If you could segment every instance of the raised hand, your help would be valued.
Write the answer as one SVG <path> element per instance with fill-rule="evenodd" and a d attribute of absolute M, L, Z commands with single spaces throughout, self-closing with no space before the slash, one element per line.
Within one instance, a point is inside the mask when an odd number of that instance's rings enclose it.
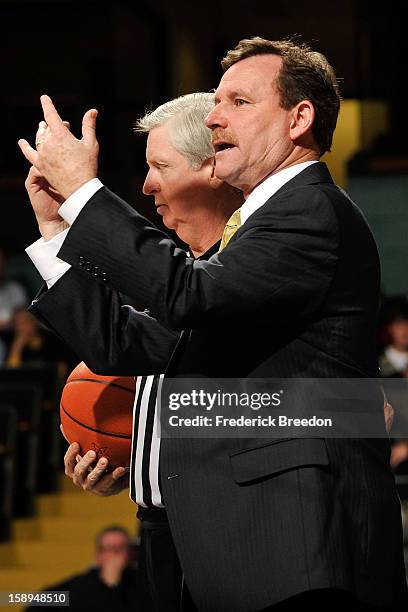
<path fill-rule="evenodd" d="M 82 123 L 82 139 L 76 139 L 59 116 L 49 96 L 43 95 L 41 101 L 45 121 L 48 127 L 43 136 L 36 141 L 37 150 L 31 147 L 27 140 L 21 139 L 17 142 L 24 155 L 28 159 L 38 172 L 53 188 L 65 200 L 81 186 L 97 175 L 99 145 L 95 133 L 97 112 L 94 108 L 85 113 Z"/>
<path fill-rule="evenodd" d="M 40 232 L 44 239 L 48 240 L 68 227 L 68 224 L 59 216 L 59 207 L 64 202 L 64 198 L 53 188 L 33 165 L 28 174 L 25 184 L 39 227 Z M 40 121 L 34 142 L 41 144 L 49 132 L 49 129 L 45 121 Z M 69 122 L 63 121 L 64 125 L 69 129 Z"/>

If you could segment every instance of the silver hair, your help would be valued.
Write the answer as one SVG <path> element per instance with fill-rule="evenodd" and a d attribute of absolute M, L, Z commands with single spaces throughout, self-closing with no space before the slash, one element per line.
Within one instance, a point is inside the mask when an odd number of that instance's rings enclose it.
<path fill-rule="evenodd" d="M 194 169 L 199 169 L 206 160 L 214 156 L 214 151 L 211 139 L 211 130 L 205 126 L 204 119 L 214 107 L 214 93 L 198 92 L 181 96 L 161 105 L 151 112 L 147 113 L 136 122 L 134 131 L 148 133 L 155 128 L 169 122 L 169 133 L 172 144 L 177 151 L 186 158 Z"/>

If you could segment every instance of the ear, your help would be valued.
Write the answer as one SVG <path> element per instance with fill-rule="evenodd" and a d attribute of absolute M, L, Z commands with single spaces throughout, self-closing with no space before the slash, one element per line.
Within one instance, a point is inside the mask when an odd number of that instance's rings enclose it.
<path fill-rule="evenodd" d="M 292 110 L 292 115 L 290 125 L 290 139 L 294 142 L 306 134 L 311 134 L 311 132 L 315 117 L 315 112 L 313 104 L 308 100 L 303 100 L 296 105 Z"/>
<path fill-rule="evenodd" d="M 215 172 L 215 156 L 205 161 L 202 167 L 207 173 L 208 178 L 209 182 L 211 188 L 216 189 L 220 188 L 225 182 L 216 177 Z"/>

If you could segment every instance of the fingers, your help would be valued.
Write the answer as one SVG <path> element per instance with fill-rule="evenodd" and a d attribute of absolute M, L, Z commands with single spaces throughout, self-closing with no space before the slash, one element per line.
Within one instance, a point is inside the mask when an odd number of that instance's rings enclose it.
<path fill-rule="evenodd" d="M 48 95 L 41 95 L 40 99 L 44 115 L 44 119 L 50 128 L 53 134 L 58 135 L 66 129 L 51 99 Z"/>
<path fill-rule="evenodd" d="M 113 477 L 112 473 L 106 474 L 106 470 L 108 466 L 108 459 L 104 457 L 99 458 L 95 466 L 96 455 L 94 451 L 88 451 L 77 463 L 74 468 L 73 480 L 76 485 L 81 487 L 84 490 L 91 491 L 98 494 L 106 494 L 106 489 L 122 475 L 120 471 L 117 471 Z"/>
<path fill-rule="evenodd" d="M 95 109 L 89 109 L 85 114 L 82 121 L 82 132 L 83 140 L 88 144 L 92 144 L 96 139 L 96 122 L 98 111 Z"/>
<path fill-rule="evenodd" d="M 60 430 L 65 439 L 69 444 L 70 442 L 67 437 L 64 431 L 63 426 L 64 425 L 60 424 Z M 33 168 L 29 171 L 33 170 L 34 175 L 39 176 L 41 176 L 37 169 L 35 168 Z M 78 443 L 73 443 L 76 444 Z M 79 444 L 78 447 L 79 449 Z"/>
<path fill-rule="evenodd" d="M 84 490 L 98 495 L 105 496 L 112 495 L 115 491 L 116 482 L 127 472 L 126 468 L 122 467 L 115 468 L 112 472 L 106 472 L 108 465 L 108 460 L 102 456 L 95 465 L 91 457 L 96 455 L 91 450 L 90 458 L 88 453 L 78 461 L 75 471 L 74 482 Z M 91 470 L 92 464 L 94 466 Z"/>
<path fill-rule="evenodd" d="M 103 496 L 109 495 L 115 492 L 115 483 L 126 474 L 128 470 L 123 467 L 117 467 L 111 472 L 106 472 L 109 463 L 107 458 L 102 457 L 95 463 L 97 454 L 93 451 L 89 451 L 82 457 L 78 454 L 80 447 L 78 443 L 74 443 L 69 446 L 64 458 L 65 474 L 71 478 L 76 486 L 80 487 L 84 490 Z"/>
<path fill-rule="evenodd" d="M 33 166 L 37 166 L 39 163 L 39 155 L 37 151 L 31 147 L 29 143 L 24 139 L 19 139 L 18 144 L 23 154 L 26 158 Z"/>
<path fill-rule="evenodd" d="M 39 122 L 38 132 L 41 129 L 45 131 L 48 127 L 47 123 L 43 120 Z M 65 120 L 62 121 L 62 122 L 65 127 L 70 128 L 70 122 Z"/>
<path fill-rule="evenodd" d="M 51 131 L 48 125 L 45 121 L 40 121 L 36 134 L 35 139 L 35 143 L 36 149 L 40 152 L 38 148 L 46 140 L 47 136 L 51 135 Z M 63 124 L 69 131 L 70 127 L 70 123 L 67 121 L 62 121 Z"/>
<path fill-rule="evenodd" d="M 47 131 L 47 127 L 48 127 L 45 121 L 40 121 L 39 124 L 35 138 L 35 142 L 36 146 L 40 143 L 44 141 Z"/>
<path fill-rule="evenodd" d="M 64 459 L 65 473 L 68 477 L 73 478 L 76 465 L 77 465 L 76 456 L 80 449 L 79 443 L 72 443 L 68 448 L 65 454 Z"/>
<path fill-rule="evenodd" d="M 85 490 L 92 490 L 105 474 L 106 469 L 108 465 L 108 460 L 105 458 L 100 458 L 93 469 L 86 474 L 86 478 L 82 479 L 82 488 Z M 84 467 L 86 463 L 81 460 L 77 465 L 83 464 Z M 81 478 L 83 473 L 82 469 L 78 470 Z"/>
<path fill-rule="evenodd" d="M 92 470 L 96 457 L 96 453 L 93 451 L 89 451 L 77 462 L 75 461 L 75 466 L 73 470 L 73 474 L 72 478 L 74 483 L 78 486 L 82 487 L 84 482 L 88 475 Z"/>
<path fill-rule="evenodd" d="M 119 492 L 117 485 L 118 481 L 126 474 L 127 470 L 123 467 L 119 467 L 109 473 L 96 474 L 94 480 L 92 471 L 89 473 L 87 481 L 83 486 L 83 489 L 90 491 L 95 494 L 102 496 L 108 496 Z"/>
<path fill-rule="evenodd" d="M 37 178 L 42 178 L 42 174 L 39 171 L 35 166 L 31 166 L 28 174 L 26 183 L 31 181 L 32 179 Z M 66 436 L 63 433 L 64 437 Z M 61 425 L 60 428 L 62 427 Z"/>
<path fill-rule="evenodd" d="M 115 481 L 119 480 L 127 471 L 126 468 L 122 467 L 118 467 L 111 473 L 112 479 Z"/>
<path fill-rule="evenodd" d="M 43 95 L 40 98 L 44 114 L 45 121 L 41 121 L 40 120 L 35 139 L 35 143 L 42 143 L 51 131 L 58 136 L 65 131 L 70 129 L 70 124 L 66 121 L 62 121 L 57 112 L 49 96 Z M 32 165 L 38 167 L 39 163 L 39 156 L 38 151 L 31 147 L 31 145 L 24 139 L 19 139 L 18 144 L 23 154 Z"/>
<path fill-rule="evenodd" d="M 108 460 L 105 458 L 101 458 L 98 462 L 96 466 L 93 470 L 89 472 L 87 476 L 88 484 L 87 488 L 91 488 L 98 482 L 102 485 L 111 485 L 122 477 L 126 472 L 126 468 L 122 467 L 115 468 L 112 472 L 106 474 L 106 469 L 108 465 Z"/>

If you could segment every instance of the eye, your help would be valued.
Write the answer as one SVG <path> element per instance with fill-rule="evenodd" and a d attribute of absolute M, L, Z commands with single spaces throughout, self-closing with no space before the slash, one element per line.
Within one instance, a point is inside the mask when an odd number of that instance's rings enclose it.
<path fill-rule="evenodd" d="M 241 106 L 247 103 L 247 101 L 241 98 L 235 98 L 234 102 L 235 106 Z"/>

